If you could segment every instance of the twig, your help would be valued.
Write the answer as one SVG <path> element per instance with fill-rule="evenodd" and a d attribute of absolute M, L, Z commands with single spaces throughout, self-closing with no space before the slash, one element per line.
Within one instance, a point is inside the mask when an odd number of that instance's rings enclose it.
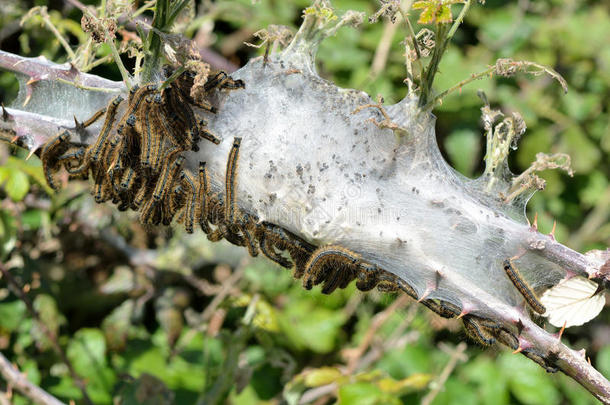
<path fill-rule="evenodd" d="M 416 54 L 415 62 L 416 62 L 419 69 L 419 82 L 418 84 L 421 89 L 424 71 L 421 52 L 418 45 L 416 35 L 408 14 L 412 7 L 414 0 L 407 0 L 407 4 L 403 7 L 402 3 L 399 5 L 398 10 L 407 27 L 408 32 Z M 407 72 L 408 90 L 410 95 L 413 93 L 414 89 L 413 85 L 415 80 L 410 52 L 410 48 L 408 38 L 405 38 L 405 63 Z"/>
<path fill-rule="evenodd" d="M 47 11 L 47 7 L 43 6 L 38 9 L 41 17 L 44 23 L 47 27 L 53 34 L 60 43 L 68 55 L 69 59 L 73 61 L 77 57 L 66 40 L 57 29 L 51 21 L 50 17 Z M 36 10 L 38 8 L 33 8 L 28 15 L 31 15 L 32 11 Z"/>
<path fill-rule="evenodd" d="M 380 345 L 372 346 L 369 350 L 360 360 L 355 370 L 364 370 L 371 364 L 380 359 L 384 354 L 393 349 L 402 347 L 410 342 L 415 342 L 419 337 L 419 332 L 404 333 L 415 317 L 419 306 L 417 305 L 411 305 L 398 328 L 393 332 L 391 336 Z"/>
<path fill-rule="evenodd" d="M 446 39 L 447 31 L 447 24 L 437 24 L 436 35 L 436 42 L 431 59 L 426 69 L 422 74 L 421 83 L 421 92 L 419 104 L 422 107 L 427 106 L 429 97 L 437 70 L 448 43 Z"/>
<path fill-rule="evenodd" d="M 434 78 L 437 72 L 440 61 L 450 41 L 462 22 L 471 5 L 472 0 L 467 0 L 458 16 L 451 27 L 447 32 L 447 24 L 437 24 L 436 37 L 436 45 L 433 52 L 432 58 L 424 75 L 422 73 L 422 92 L 420 100 L 420 105 L 425 111 L 435 104 L 428 102 L 429 95 L 432 89 Z"/>
<path fill-rule="evenodd" d="M 229 294 L 234 287 L 238 280 L 243 276 L 244 272 L 244 266 L 240 265 L 226 281 L 222 284 L 222 289 L 214 298 L 207 307 L 206 307 L 201 316 L 201 320 L 204 322 L 210 319 L 210 318 L 217 308 Z"/>
<path fill-rule="evenodd" d="M 66 405 L 57 399 L 56 398 L 28 380 L 27 377 L 11 364 L 9 360 L 0 352 L 0 373 L 7 383 L 7 384 L 16 389 L 25 396 L 37 404 L 44 405 Z M 3 393 L 0 393 L 0 403 L 3 403 L 2 399 L 7 399 Z M 5 403 L 11 404 L 10 401 Z"/>
<path fill-rule="evenodd" d="M 490 66 L 483 71 L 472 75 L 468 78 L 460 82 L 441 93 L 423 107 L 424 110 L 429 110 L 438 102 L 442 101 L 443 98 L 449 94 L 476 80 L 495 74 L 500 76 L 509 77 L 518 72 L 526 73 L 534 75 L 539 75 L 545 73 L 554 79 L 558 81 L 564 91 L 567 92 L 567 84 L 561 75 L 553 69 L 534 62 L 526 61 L 516 61 L 508 59 L 498 59 L 495 64 Z M 530 70 L 533 68 L 539 70 Z"/>
<path fill-rule="evenodd" d="M 464 352 L 468 345 L 464 342 L 460 342 L 451 353 L 451 357 L 441 373 L 437 380 L 433 382 L 433 387 L 429 393 L 421 400 L 421 405 L 427 405 L 431 404 L 434 399 L 438 394 L 444 386 L 445 382 L 451 374 L 457 364 L 457 362 L 461 360 L 464 361 Z"/>
<path fill-rule="evenodd" d="M 355 371 L 362 356 L 369 347 L 379 328 L 398 310 L 409 302 L 410 298 L 405 294 L 398 297 L 392 304 L 382 311 L 376 314 L 357 348 L 349 350 L 349 354 L 346 374 L 350 375 Z"/>
<path fill-rule="evenodd" d="M 455 85 L 439 94 L 424 107 L 424 110 L 432 108 L 436 103 L 441 102 L 444 97 L 452 93 L 457 90 L 461 89 L 463 86 L 468 84 L 476 80 L 478 80 L 488 76 L 495 71 L 495 65 L 483 71 L 472 75 L 468 78 L 461 81 Z"/>
<path fill-rule="evenodd" d="M 379 329 L 389 318 L 393 314 L 409 301 L 409 297 L 405 294 L 400 296 L 387 308 L 375 316 L 361 343 L 358 348 L 350 350 L 356 350 L 353 354 L 348 350 L 344 350 L 344 356 L 349 357 L 348 364 L 344 374 L 349 375 L 358 370 L 363 370 L 376 361 L 389 350 L 404 345 L 408 341 L 416 341 L 418 334 L 404 334 L 405 329 L 409 326 L 414 318 L 418 308 L 418 305 L 411 305 L 402 322 L 389 338 L 385 340 L 382 344 L 371 346 L 369 351 L 364 354 L 366 348 L 370 345 L 375 334 Z M 323 386 L 310 389 L 304 392 L 299 401 L 299 404 L 307 404 L 329 395 L 337 389 L 337 383 L 331 383 Z M 357 362 L 354 367 L 349 364 L 353 362 Z"/>
<path fill-rule="evenodd" d="M 458 16 L 455 20 L 448 34 L 447 35 L 446 40 L 447 42 L 451 40 L 457 30 L 463 21 L 471 5 L 472 1 L 473 0 L 467 0 L 463 7 Z"/>
<path fill-rule="evenodd" d="M 303 394 L 299 400 L 298 404 L 301 405 L 309 404 L 318 399 L 333 393 L 338 387 L 336 383 L 331 383 L 326 385 L 321 386 L 310 389 L 303 393 Z"/>
<path fill-rule="evenodd" d="M 124 83 L 130 89 L 132 85 L 132 77 L 127 70 L 124 65 L 122 61 L 119 53 L 114 41 L 114 37 L 111 36 L 106 28 L 104 26 L 104 32 L 106 39 L 106 44 L 110 47 L 112 56 L 119 70 Z"/>
<path fill-rule="evenodd" d="M 371 78 L 375 78 L 382 72 L 386 65 L 393 38 L 394 38 L 398 26 L 398 22 L 394 23 L 390 21 L 385 21 L 384 28 L 382 36 L 377 46 L 371 66 L 370 73 Z"/>
<path fill-rule="evenodd" d="M 227 345 L 227 351 L 223 365 L 223 371 L 219 376 L 212 386 L 201 398 L 197 403 L 202 405 L 205 404 L 221 404 L 235 382 L 235 377 L 239 364 L 239 356 L 245 348 L 245 344 L 253 333 L 252 322 L 256 312 L 256 305 L 260 297 L 258 294 L 255 294 L 250 301 L 242 320 L 242 324 L 231 337 L 230 341 Z"/>
<path fill-rule="evenodd" d="M 81 391 L 83 398 L 86 403 L 91 405 L 93 404 L 86 391 L 86 386 L 82 379 L 77 374 L 72 364 L 61 347 L 57 337 L 42 320 L 34 307 L 32 302 L 19 285 L 12 275 L 4 265 L 0 263 L 0 271 L 13 291 L 24 303 L 30 315 L 38 324 L 42 331 L 47 337 L 51 343 L 54 349 L 61 359 L 66 365 L 72 378 Z"/>
<path fill-rule="evenodd" d="M 72 67 L 70 64 L 56 64 L 42 58 L 29 58 L 13 54 L 0 50 L 0 68 L 15 72 L 21 73 L 33 78 L 60 79 L 84 86 L 87 88 L 106 89 L 117 91 L 124 91 L 125 85 L 121 82 L 112 81 L 98 76 L 80 72 Z"/>

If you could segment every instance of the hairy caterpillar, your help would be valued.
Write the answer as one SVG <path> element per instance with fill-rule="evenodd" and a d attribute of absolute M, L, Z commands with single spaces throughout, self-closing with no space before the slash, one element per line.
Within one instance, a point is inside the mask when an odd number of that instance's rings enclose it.
<path fill-rule="evenodd" d="M 508 259 L 503 262 L 503 267 L 507 275 L 511 281 L 517 289 L 525 299 L 532 309 L 534 309 L 537 313 L 542 314 L 546 312 L 544 305 L 540 302 L 538 298 L 534 292 L 528 284 L 523 278 L 518 270 L 514 265 L 512 259 Z"/>

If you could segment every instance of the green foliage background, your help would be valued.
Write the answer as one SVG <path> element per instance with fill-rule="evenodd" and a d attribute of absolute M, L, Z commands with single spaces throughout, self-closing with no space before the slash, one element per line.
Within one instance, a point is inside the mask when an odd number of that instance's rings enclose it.
<path fill-rule="evenodd" d="M 447 348 L 467 340 L 457 321 L 443 320 L 409 300 L 383 313 L 396 300 L 395 295 L 356 292 L 353 286 L 328 296 L 303 290 L 288 272 L 263 259 L 245 259 L 242 252 L 222 243 L 210 244 L 201 234 L 187 235 L 178 230 L 142 228 L 133 214 L 119 212 L 107 205 L 94 205 L 85 184 L 72 184 L 57 194 L 50 194 L 37 159 L 23 160 L 25 154 L 0 145 L 0 258 L 24 288 L 47 327 L 55 334 L 77 374 L 86 382 L 88 394 L 95 404 L 164 404 L 168 403 L 297 404 L 302 393 L 334 382 L 323 403 L 356 404 L 419 404 L 450 359 Z M 610 7 L 596 1 L 521 0 L 517 2 L 492 1 L 474 6 L 443 60 L 435 86 L 440 92 L 503 57 L 531 60 L 551 66 L 565 77 L 571 89 L 566 96 L 549 78 L 494 79 L 477 82 L 446 98 L 436 110 L 439 145 L 450 162 L 467 177 L 482 173 L 483 142 L 477 88 L 484 89 L 493 105 L 508 111 L 519 110 L 529 128 L 512 160 L 513 172 L 525 170 L 537 152 L 563 152 L 572 155 L 574 179 L 557 172 L 543 172 L 548 187 L 534 196 L 527 209 L 530 220 L 537 213 L 541 231 L 550 231 L 554 219 L 557 223 L 556 239 L 579 251 L 610 246 L 610 113 Z M 596 402 L 586 391 L 562 375 L 547 375 L 539 366 L 502 348 L 482 349 L 468 341 L 467 361 L 458 363 L 432 404 L 587 404 Z M 399 101 L 406 93 L 401 27 L 394 36 L 385 69 L 376 77 L 370 76 L 372 61 L 387 22 L 383 20 L 354 29 L 343 29 L 322 44 L 319 54 L 320 75 L 341 85 L 383 95 L 387 103 Z M 42 329 L 4 280 L 0 278 L 0 350 L 36 383 L 63 400 L 83 403 L 82 394 Z M 259 29 L 275 23 L 297 28 L 306 0 L 223 1 L 198 3 L 198 12 L 209 6 L 210 12 L 181 27 L 188 36 L 207 31 L 209 47 L 239 66 L 264 51 L 242 45 Z M 17 1 L 3 4 L 0 19 L 0 48 L 17 53 L 63 61 L 67 57 L 53 36 L 33 18 L 21 27 L 17 22 L 34 3 Z M 607 310 L 589 324 L 566 331 L 564 339 L 576 348 L 584 348 L 599 370 L 610 378 L 610 314 Z M 60 1 L 48 4 L 52 20 L 74 47 L 85 40 L 79 30 L 80 11 Z M 372 15 L 379 4 L 370 0 L 334 0 L 337 10 L 355 9 Z M 6 101 L 16 92 L 16 83 L 11 74 L 0 74 L 0 92 Z M 346 366 L 369 331 L 375 332 L 355 367 Z M 116 80 L 121 79 L 115 67 L 106 64 L 93 71 Z M 12 399 L 16 405 L 29 403 L 16 393 Z M 108 49 L 100 47 L 98 56 L 108 54 Z"/>

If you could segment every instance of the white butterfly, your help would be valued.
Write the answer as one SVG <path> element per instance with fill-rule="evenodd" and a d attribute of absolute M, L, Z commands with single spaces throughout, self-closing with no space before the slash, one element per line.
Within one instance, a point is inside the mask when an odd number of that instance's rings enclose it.
<path fill-rule="evenodd" d="M 596 317 L 601 311 L 605 304 L 605 297 L 603 290 L 598 292 L 598 284 L 586 278 L 580 276 L 576 276 L 569 279 L 563 280 L 555 286 L 545 291 L 541 298 L 542 303 L 546 308 L 546 312 L 542 315 L 548 318 L 549 322 L 556 327 L 568 327 L 581 325 Z"/>

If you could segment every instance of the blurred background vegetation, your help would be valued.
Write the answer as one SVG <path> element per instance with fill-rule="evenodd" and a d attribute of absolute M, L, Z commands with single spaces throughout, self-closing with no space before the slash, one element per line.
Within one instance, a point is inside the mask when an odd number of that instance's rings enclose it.
<path fill-rule="evenodd" d="M 247 404 L 504 404 L 587 404 L 597 402 L 583 389 L 562 375 L 549 375 L 532 362 L 501 347 L 484 350 L 468 340 L 457 321 L 442 319 L 406 298 L 390 294 L 360 293 L 352 286 L 328 296 L 303 290 L 287 271 L 266 260 L 247 258 L 244 251 L 222 243 L 210 244 L 202 234 L 187 235 L 179 230 L 143 227 L 132 213 L 121 213 L 108 205 L 95 205 L 84 183 L 73 183 L 54 195 L 45 184 L 39 161 L 35 157 L 24 162 L 25 153 L 0 144 L 0 259 L 39 316 L 37 320 L 4 277 L 0 279 L 0 350 L 34 382 L 66 402 L 86 403 L 80 383 L 94 404 L 169 404 L 214 403 Z M 571 89 L 566 96 L 548 77 L 482 80 L 446 98 L 436 110 L 438 142 L 448 161 L 467 177 L 482 173 L 483 142 L 477 89 L 484 89 L 493 107 L 521 112 L 529 128 L 511 162 L 515 173 L 527 168 L 537 152 L 563 152 L 571 155 L 575 174 L 572 179 L 557 171 L 542 172 L 548 187 L 534 196 L 527 208 L 530 220 L 537 213 L 541 231 L 548 232 L 557 220 L 556 239 L 579 251 L 610 246 L 610 170 L 610 5 L 595 1 L 523 0 L 510 2 L 488 0 L 485 5 L 474 5 L 441 64 L 435 87 L 440 92 L 503 57 L 531 60 L 551 66 L 565 77 Z M 380 93 L 389 104 L 405 96 L 403 28 L 393 29 L 385 18 L 374 24 L 365 23 L 358 29 L 343 29 L 322 44 L 318 57 L 320 75 L 342 86 L 361 89 L 374 96 Z M 245 46 L 243 41 L 256 42 L 253 33 L 274 23 L 297 29 L 308 0 L 200 1 L 178 25 L 216 66 L 239 67 L 264 50 Z M 0 49 L 28 56 L 42 55 L 57 62 L 66 61 L 66 53 L 37 13 L 20 25 L 20 21 L 32 6 L 47 5 L 50 20 L 74 48 L 87 40 L 80 28 L 81 12 L 76 1 L 5 1 L 0 2 Z M 604 311 L 594 322 L 565 331 L 564 340 L 576 348 L 585 348 L 595 366 L 610 378 L 610 311 Z M 354 9 L 372 15 L 380 5 L 374 0 L 333 0 L 337 10 Z M 6 104 L 16 94 L 17 84 L 12 74 L 0 73 L 0 95 Z M 110 63 L 95 67 L 92 72 L 120 81 L 119 71 Z M 13 404 L 30 403 L 0 380 L 0 395 L 9 395 Z M 128 45 L 134 31 L 127 18 L 118 38 Z M 106 45 L 95 50 L 98 58 L 110 54 Z M 119 1 L 107 1 L 109 7 L 129 9 Z M 97 0 L 84 2 L 99 7 Z M 125 54 L 125 64 L 134 65 Z"/>

